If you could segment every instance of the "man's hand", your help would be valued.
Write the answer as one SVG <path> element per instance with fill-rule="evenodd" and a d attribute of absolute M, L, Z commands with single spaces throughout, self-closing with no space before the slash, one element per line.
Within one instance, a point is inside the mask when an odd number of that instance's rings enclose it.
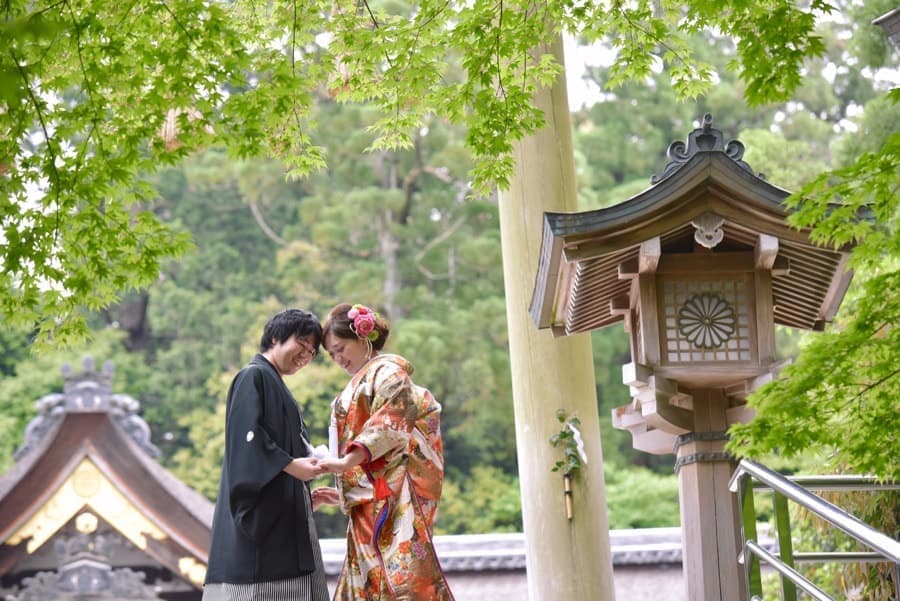
<path fill-rule="evenodd" d="M 282 470 L 295 478 L 304 481 L 309 481 L 326 472 L 319 464 L 319 460 L 313 457 L 307 458 L 295 458 Z"/>

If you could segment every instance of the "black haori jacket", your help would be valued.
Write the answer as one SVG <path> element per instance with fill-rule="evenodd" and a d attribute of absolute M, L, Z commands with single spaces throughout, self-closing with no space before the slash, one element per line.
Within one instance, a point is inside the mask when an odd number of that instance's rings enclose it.
<path fill-rule="evenodd" d="M 305 429 L 297 403 L 272 364 L 259 353 L 250 363 L 235 376 L 228 393 L 226 411 L 226 443 L 219 490 L 213 520 L 211 546 L 205 583 L 253 583 L 293 578 L 315 571 L 308 524 L 307 485 L 282 471 L 294 457 L 308 456 L 308 450 L 304 443 Z"/>

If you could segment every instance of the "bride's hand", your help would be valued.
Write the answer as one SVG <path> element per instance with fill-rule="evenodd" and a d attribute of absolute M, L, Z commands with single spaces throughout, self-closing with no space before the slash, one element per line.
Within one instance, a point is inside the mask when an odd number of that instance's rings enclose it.
<path fill-rule="evenodd" d="M 359 448 L 354 448 L 346 455 L 340 458 L 333 457 L 323 458 L 318 461 L 318 466 L 324 471 L 338 474 L 349 470 L 362 463 L 366 456 L 365 452 Z"/>
<path fill-rule="evenodd" d="M 317 510 L 322 505 L 336 505 L 340 503 L 339 493 L 337 489 L 332 487 L 320 487 L 311 491 L 313 510 Z"/>
<path fill-rule="evenodd" d="M 318 464 L 320 468 L 329 473 L 340 473 L 346 470 L 345 460 L 334 457 L 329 457 L 318 460 Z"/>

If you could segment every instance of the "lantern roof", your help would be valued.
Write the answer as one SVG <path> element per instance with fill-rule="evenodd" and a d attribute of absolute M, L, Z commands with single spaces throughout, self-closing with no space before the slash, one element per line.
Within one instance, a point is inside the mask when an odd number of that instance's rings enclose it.
<path fill-rule="evenodd" d="M 744 146 L 736 140 L 726 142 L 722 132 L 712 127 L 712 117 L 706 114 L 702 127 L 689 133 L 687 144 L 676 140 L 667 151 L 669 161 L 661 175 L 652 177 L 650 188 L 618 204 L 602 209 L 570 213 L 545 213 L 541 253 L 529 312 L 539 328 L 551 328 L 555 335 L 568 335 L 604 327 L 624 319 L 621 311 L 612 310 L 629 299 L 631 280 L 619 276 L 620 265 L 639 260 L 641 244 L 658 238 L 662 253 L 692 253 L 696 247 L 702 252 L 752 251 L 761 235 L 778 238 L 778 256 L 787 267 L 773 282 L 775 324 L 818 331 L 833 319 L 853 274 L 847 269 L 848 248 L 832 249 L 813 244 L 807 230 L 799 230 L 786 223 L 790 212 L 783 202 L 791 193 L 768 182 L 742 160 Z M 710 235 L 721 236 L 711 251 L 701 238 Z M 718 228 L 714 235 L 703 225 L 711 219 Z"/>

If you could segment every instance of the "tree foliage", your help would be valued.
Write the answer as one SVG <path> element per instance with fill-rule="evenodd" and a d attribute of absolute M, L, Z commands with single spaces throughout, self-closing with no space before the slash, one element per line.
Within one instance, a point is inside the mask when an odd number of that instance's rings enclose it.
<path fill-rule="evenodd" d="M 801 81 L 802 60 L 823 53 L 822 41 L 814 32 L 814 14 L 832 10 L 821 0 L 802 5 L 786 0 L 735 2 L 552 2 L 537 5 L 526 1 L 457 3 L 424 0 L 416 4 L 365 2 L 344 6 L 318 0 L 283 3 L 212 3 L 196 0 L 173 3 L 59 2 L 6 1 L 0 58 L 0 197 L 3 257 L 0 267 L 0 314 L 6 320 L 38 329 L 40 340 L 71 340 L 87 334 L 84 312 L 105 308 L 127 291 L 153 282 L 165 260 L 185 251 L 188 240 L 175 228 L 166 226 L 147 208 L 154 194 L 144 177 L 210 144 L 222 144 L 238 157 L 270 155 L 284 159 L 292 175 L 306 175 L 327 165 L 316 123 L 315 102 L 323 96 L 375 108 L 366 151 L 413 148 L 416 132 L 436 117 L 465 128 L 473 188 L 483 192 L 506 182 L 512 170 L 511 145 L 543 124 L 543 115 L 530 103 L 535 90 L 550 83 L 561 69 L 543 49 L 563 31 L 608 43 L 619 54 L 609 82 L 614 86 L 646 77 L 657 60 L 668 67 L 677 95 L 692 98 L 709 88 L 715 70 L 695 55 L 688 36 L 714 28 L 740 41 L 730 66 L 746 84 L 745 96 L 753 103 L 788 97 Z"/>
<path fill-rule="evenodd" d="M 474 467 L 470 477 L 463 480 L 447 482 L 444 488 L 440 510 L 435 526 L 436 533 L 445 534 L 460 534 L 476 532 L 522 532 L 521 502 L 518 481 L 509 474 L 488 465 Z"/>
<path fill-rule="evenodd" d="M 871 148 L 845 167 L 821 174 L 787 201 L 795 210 L 790 219 L 796 227 L 812 228 L 812 238 L 820 244 L 841 247 L 852 245 L 851 262 L 855 281 L 840 311 L 837 328 L 810 338 L 795 363 L 784 370 L 783 377 L 761 389 L 751 399 L 759 414 L 751 423 L 733 428 L 733 450 L 752 456 L 776 450 L 790 457 L 812 446 L 832 454 L 833 469 L 871 473 L 887 479 L 900 480 L 900 460 L 883 449 L 897 448 L 900 417 L 897 412 L 900 375 L 900 232 L 900 132 L 900 107 L 894 102 L 872 102 L 868 108 L 872 113 L 860 135 Z"/>
<path fill-rule="evenodd" d="M 168 469 L 211 498 L 215 494 L 223 444 L 223 400 L 230 377 L 254 353 L 265 318 L 287 305 L 301 304 L 322 316 L 336 301 L 367 302 L 385 313 L 394 325 L 388 350 L 404 354 L 415 364 L 415 379 L 430 388 L 442 403 L 448 478 L 438 528 L 442 533 L 521 529 L 496 196 L 482 193 L 509 176 L 511 144 L 541 124 L 530 95 L 559 71 L 537 50 L 561 31 L 608 43 L 617 52 L 614 65 L 590 74 L 605 91 L 602 101 L 574 115 L 581 209 L 608 205 L 640 192 L 663 163 L 668 142 L 683 138 L 704 111 L 748 146 L 747 159 L 774 183 L 789 188 L 811 179 L 836 156 L 849 165 L 865 152 L 872 162 L 864 170 L 837 174 L 848 185 L 859 185 L 886 156 L 860 136 L 832 144 L 840 124 L 877 93 L 845 56 L 848 38 L 837 24 L 813 32 L 810 16 L 826 7 L 768 0 L 761 3 L 651 2 L 458 4 L 374 2 L 345 7 L 310 0 L 292 4 L 211 3 L 113 4 L 106 0 L 46 3 L 7 2 L 0 57 L 0 305 L 6 329 L 1 329 L 0 468 L 8 464 L 38 397 L 60 389 L 59 366 L 85 354 L 116 363 L 115 390 L 138 397 Z M 628 361 L 628 339 L 619 327 L 592 333 L 611 521 L 614 528 L 677 524 L 675 476 L 631 472 L 626 463 L 671 470 L 671 458 L 636 453 L 627 433 L 612 429 L 609 409 L 629 402 L 620 367 Z M 318 442 L 324 442 L 330 402 L 346 380 L 345 374 L 321 357 L 288 381 Z M 26 351 L 35 339 L 58 346 L 88 332 L 96 344 L 32 356 Z M 851 233 L 876 253 L 884 222 Z M 741 437 L 749 452 L 773 443 L 762 430 Z M 859 382 L 874 384 L 887 364 L 866 349 L 873 369 Z M 338 536 L 345 522 L 335 513 L 321 523 L 323 535 Z M 811 223 L 821 219 L 812 188 L 804 198 Z M 872 104 L 860 123 L 877 131 L 880 108 Z M 854 287 L 865 282 L 875 254 L 858 264 Z M 849 369 L 854 351 L 831 363 L 832 370 Z M 773 404 L 778 425 L 793 418 Z M 787 99 L 750 108 L 751 101 Z M 841 424 L 836 404 L 830 426 Z M 882 294 L 882 280 L 867 289 Z"/>
<path fill-rule="evenodd" d="M 655 527 L 678 526 L 680 522 L 678 499 L 679 495 L 677 477 L 673 474 L 661 475 L 644 468 L 623 468 L 613 464 L 604 468 L 605 475 L 610 527 L 621 529 Z"/>

